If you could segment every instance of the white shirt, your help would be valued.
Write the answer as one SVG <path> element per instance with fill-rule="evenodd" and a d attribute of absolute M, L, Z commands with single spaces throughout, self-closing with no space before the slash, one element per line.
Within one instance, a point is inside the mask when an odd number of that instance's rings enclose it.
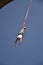
<path fill-rule="evenodd" d="M 20 34 L 16 37 L 18 38 L 22 38 L 22 35 Z"/>

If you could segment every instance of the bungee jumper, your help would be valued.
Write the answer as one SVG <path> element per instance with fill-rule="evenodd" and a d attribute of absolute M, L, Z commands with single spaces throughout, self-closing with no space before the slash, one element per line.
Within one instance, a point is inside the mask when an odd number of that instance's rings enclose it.
<path fill-rule="evenodd" d="M 26 28 L 27 27 L 23 27 L 23 29 L 22 27 L 19 33 L 16 38 L 15 43 L 16 46 L 16 42 L 19 41 L 21 45 L 22 42 L 24 31 Z"/>

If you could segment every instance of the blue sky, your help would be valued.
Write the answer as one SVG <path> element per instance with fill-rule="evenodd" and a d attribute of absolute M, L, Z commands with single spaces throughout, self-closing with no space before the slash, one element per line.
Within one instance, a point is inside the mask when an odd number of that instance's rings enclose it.
<path fill-rule="evenodd" d="M 16 0 L 12 2 L 7 5 L 0 10 L 0 65 L 43 65 L 43 1 L 41 0 L 33 0 L 32 3 L 29 14 L 27 19 L 26 24 L 27 30 L 26 28 L 25 32 L 22 44 L 23 48 L 18 44 L 20 43 L 17 43 L 17 46 L 19 47 L 15 48 L 14 45 L 14 41 L 16 38 L 16 36 L 20 30 L 22 23 L 23 23 L 26 12 L 28 6 L 29 0 Z"/>

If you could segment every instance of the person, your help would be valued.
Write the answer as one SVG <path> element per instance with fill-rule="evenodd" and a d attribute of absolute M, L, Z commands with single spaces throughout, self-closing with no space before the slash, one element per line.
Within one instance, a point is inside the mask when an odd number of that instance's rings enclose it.
<path fill-rule="evenodd" d="M 21 45 L 22 42 L 24 31 L 26 28 L 27 27 L 22 26 L 22 27 L 19 33 L 16 38 L 15 43 L 15 47 L 17 42 L 18 40 Z"/>

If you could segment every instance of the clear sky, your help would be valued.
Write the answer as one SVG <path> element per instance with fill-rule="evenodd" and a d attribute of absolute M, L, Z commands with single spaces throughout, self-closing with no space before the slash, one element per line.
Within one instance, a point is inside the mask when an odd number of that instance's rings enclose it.
<path fill-rule="evenodd" d="M 27 19 L 26 24 L 27 30 L 26 28 L 25 32 L 22 44 L 23 48 L 18 44 L 20 43 L 17 43 L 17 46 L 19 47 L 15 48 L 14 45 L 14 40 L 15 40 L 17 35 L 20 30 L 22 24 L 24 20 L 25 14 L 28 6 L 29 0 L 14 0 L 14 1 L 10 3 L 4 7 L 0 10 L 0 65 L 43 65 L 43 0 L 33 0 L 32 3 L 29 14 Z"/>

